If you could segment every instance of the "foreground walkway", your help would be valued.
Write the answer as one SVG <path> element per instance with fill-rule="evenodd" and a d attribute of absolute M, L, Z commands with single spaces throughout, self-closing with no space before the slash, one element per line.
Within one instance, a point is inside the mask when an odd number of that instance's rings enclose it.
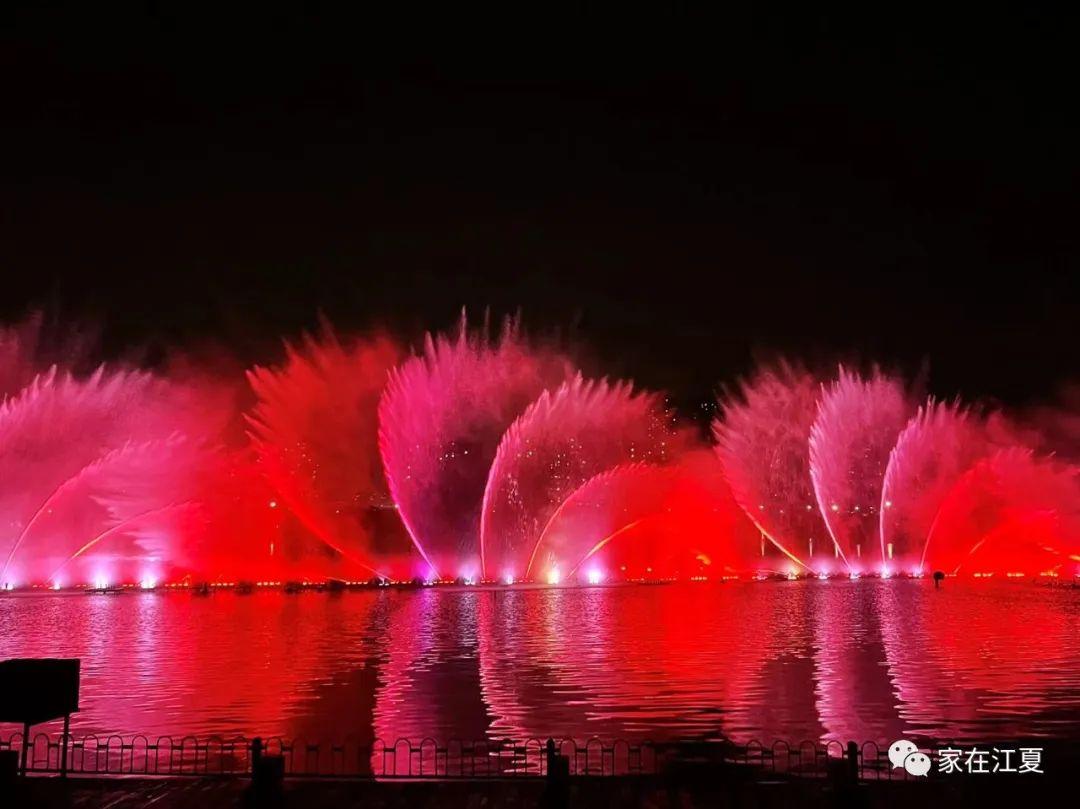
<path fill-rule="evenodd" d="M 748 780 L 737 782 L 697 781 L 678 785 L 655 778 L 644 779 L 614 778 L 573 780 L 565 796 L 546 794 L 543 780 L 444 782 L 286 781 L 281 793 L 256 801 L 246 779 L 231 778 L 175 779 L 85 779 L 31 778 L 3 790 L 14 799 L 4 807 L 132 809 L 151 806 L 155 809 L 207 809 L 266 806 L 278 809 L 317 809 L 358 806 L 374 809 L 494 809 L 501 806 L 511 809 L 554 809 L 559 806 L 640 809 L 686 809 L 727 807 L 838 806 L 872 807 L 927 806 L 994 806 L 1046 795 L 1049 784 L 994 779 L 939 782 L 861 784 L 851 792 L 838 791 L 821 781 Z"/>

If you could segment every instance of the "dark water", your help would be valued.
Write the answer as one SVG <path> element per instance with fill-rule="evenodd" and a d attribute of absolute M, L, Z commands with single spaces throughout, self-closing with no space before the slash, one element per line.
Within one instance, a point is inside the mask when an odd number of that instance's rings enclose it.
<path fill-rule="evenodd" d="M 831 739 L 887 742 L 898 737 L 979 742 L 1032 736 L 1080 737 L 1080 590 L 1023 583 L 948 581 L 940 592 L 927 580 L 727 583 L 502 591 L 472 589 L 240 595 L 225 591 L 200 599 L 180 592 L 0 597 L 0 656 L 73 656 L 83 658 L 82 711 L 72 720 L 76 732 L 167 735 L 256 734 L 317 741 L 571 736 L 663 740 L 723 734 L 741 741 Z"/>

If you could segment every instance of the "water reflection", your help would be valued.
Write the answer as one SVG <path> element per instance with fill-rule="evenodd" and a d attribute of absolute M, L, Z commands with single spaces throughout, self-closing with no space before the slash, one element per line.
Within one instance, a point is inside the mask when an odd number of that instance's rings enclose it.
<path fill-rule="evenodd" d="M 926 580 L 697 583 L 683 585 L 532 590 L 436 589 L 289 595 L 265 592 L 245 597 L 224 591 L 203 599 L 176 593 L 143 593 L 120 596 L 12 596 L 0 598 L 0 656 L 75 656 L 83 658 L 83 709 L 73 720 L 76 732 L 280 736 L 318 741 L 473 738 L 516 739 L 561 736 L 644 739 L 728 736 L 741 741 L 824 739 L 888 741 L 902 735 L 920 738 L 982 741 L 1038 735 L 1070 738 L 1080 731 L 1080 591 L 1027 584 L 949 581 L 939 592 Z"/>
<path fill-rule="evenodd" d="M 890 740 L 899 738 L 902 724 L 897 711 L 897 699 L 885 667 L 886 658 L 881 633 L 882 615 L 877 597 L 882 582 L 842 581 L 817 582 L 810 606 L 813 617 L 813 637 L 815 672 L 814 683 L 817 711 L 824 729 L 823 738 L 843 740 Z M 910 586 L 911 580 L 883 583 L 893 589 Z"/>
<path fill-rule="evenodd" d="M 490 721 L 477 687 L 478 676 L 477 601 L 483 594 L 474 591 L 446 592 L 424 589 L 419 591 L 387 593 L 395 605 L 381 636 L 389 641 L 375 711 L 375 735 L 389 745 L 399 739 L 483 739 Z"/>
<path fill-rule="evenodd" d="M 907 733 L 936 738 L 1010 738 L 1035 735 L 1066 737 L 1076 735 L 1080 712 L 1077 668 L 1080 618 L 1080 592 L 1074 589 L 999 585 L 982 582 L 925 594 L 914 588 L 882 589 L 879 596 L 888 664 L 900 698 L 900 711 Z"/>

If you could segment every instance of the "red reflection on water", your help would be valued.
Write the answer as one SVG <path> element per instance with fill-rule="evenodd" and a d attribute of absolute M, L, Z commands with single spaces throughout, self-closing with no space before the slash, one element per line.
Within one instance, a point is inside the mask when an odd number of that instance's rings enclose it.
<path fill-rule="evenodd" d="M 879 603 L 874 598 L 881 582 L 838 580 L 818 583 L 812 605 L 814 636 L 815 690 L 818 711 L 824 730 L 824 738 L 842 741 L 896 739 L 902 725 L 896 712 L 896 698 L 887 677 L 881 630 L 882 617 Z M 910 582 L 897 582 L 902 587 Z"/>
<path fill-rule="evenodd" d="M 939 591 L 927 580 L 862 581 L 740 582 L 524 589 L 436 588 L 412 591 L 239 595 L 225 590 L 205 599 L 175 592 L 103 596 L 15 596 L 0 598 L 0 656 L 76 656 L 83 659 L 83 709 L 74 719 L 76 732 L 280 736 L 314 741 L 494 737 L 598 736 L 656 740 L 724 735 L 742 741 L 825 739 L 889 741 L 897 736 L 980 741 L 1035 735 L 1074 737 L 1080 730 L 1080 590 L 1018 582 L 947 580 Z"/>

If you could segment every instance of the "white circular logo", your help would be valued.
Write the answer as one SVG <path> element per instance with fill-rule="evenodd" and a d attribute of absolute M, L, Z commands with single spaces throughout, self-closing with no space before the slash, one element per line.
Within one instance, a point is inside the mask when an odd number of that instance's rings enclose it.
<path fill-rule="evenodd" d="M 918 751 L 917 745 L 903 738 L 892 743 L 889 749 L 888 753 L 890 761 L 894 769 L 903 767 L 906 757 L 911 754 Z"/>
<path fill-rule="evenodd" d="M 931 768 L 931 759 L 927 754 L 917 751 L 908 755 L 904 761 L 904 766 L 909 775 L 926 777 Z"/>

